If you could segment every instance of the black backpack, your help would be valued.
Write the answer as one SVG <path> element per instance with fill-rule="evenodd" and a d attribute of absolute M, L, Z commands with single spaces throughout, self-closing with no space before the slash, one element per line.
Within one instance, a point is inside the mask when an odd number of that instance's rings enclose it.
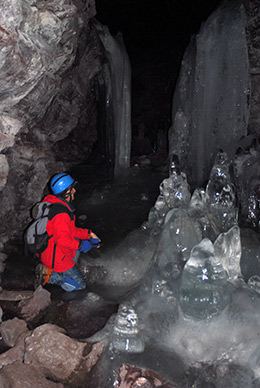
<path fill-rule="evenodd" d="M 49 219 L 54 217 L 56 214 L 66 212 L 72 217 L 73 216 L 66 206 L 60 203 L 38 202 L 33 206 L 32 211 L 32 216 L 33 220 L 28 226 L 25 231 L 24 236 L 25 253 L 27 254 L 32 253 L 35 257 L 38 253 L 39 257 L 43 251 L 47 248 L 49 239 L 53 236 L 48 236 L 46 229 L 47 223 Z"/>

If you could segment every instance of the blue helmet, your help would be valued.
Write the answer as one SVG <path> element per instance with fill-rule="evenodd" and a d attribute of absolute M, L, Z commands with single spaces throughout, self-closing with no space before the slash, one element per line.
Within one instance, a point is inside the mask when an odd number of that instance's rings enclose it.
<path fill-rule="evenodd" d="M 61 174 L 56 174 L 51 180 L 50 186 L 53 193 L 55 195 L 62 193 L 64 191 L 70 187 L 75 181 L 69 174 L 65 173 L 59 173 Z"/>

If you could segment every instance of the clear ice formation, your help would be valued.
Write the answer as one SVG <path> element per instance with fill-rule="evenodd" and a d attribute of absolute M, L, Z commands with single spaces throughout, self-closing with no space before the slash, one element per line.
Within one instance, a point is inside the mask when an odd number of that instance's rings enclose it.
<path fill-rule="evenodd" d="M 214 220 L 218 227 L 222 231 L 226 231 L 238 222 L 238 214 L 236 200 L 236 191 L 229 172 L 230 167 L 227 154 L 223 151 L 219 151 L 216 156 L 214 164 L 211 171 L 205 193 L 206 197 L 206 203 L 209 208 Z"/>
<path fill-rule="evenodd" d="M 181 275 L 180 294 L 180 307 L 185 314 L 194 318 L 205 319 L 223 310 L 228 304 L 230 300 L 230 294 L 227 285 L 228 276 L 223 266 L 216 256 L 214 250 L 214 246 L 210 240 L 206 238 L 192 249 L 190 257 L 184 267 Z"/>
<path fill-rule="evenodd" d="M 112 341 L 112 347 L 117 350 L 124 352 L 135 353 L 140 353 L 144 351 L 144 343 L 141 337 L 140 332 L 138 325 L 138 317 L 134 309 L 127 303 L 121 304 L 118 312 L 116 318 L 113 330 Z"/>
<path fill-rule="evenodd" d="M 207 180 L 218 149 L 222 149 L 231 156 L 235 154 L 241 138 L 247 135 L 247 128 L 250 106 L 250 78 L 248 52 L 246 37 L 246 18 L 242 0 L 223 1 L 202 25 L 199 34 L 193 37 L 184 55 L 181 70 L 173 98 L 172 113 L 172 125 L 169 131 L 169 155 L 178 155 L 181 163 L 181 170 L 185 172 L 192 187 L 196 186 L 202 187 Z"/>
<path fill-rule="evenodd" d="M 171 382 L 180 377 L 179 367 L 180 363 L 190 376 L 190 371 L 198 369 L 198 374 L 193 383 L 187 386 L 187 381 L 179 386 L 213 387 L 256 388 L 260 381 L 260 318 L 260 256 L 259 252 L 260 238 L 254 230 L 240 228 L 238 224 L 234 186 L 229 171 L 230 165 L 225 153 L 220 152 L 212 169 L 206 189 L 195 189 L 191 197 L 185 174 L 180 172 L 177 159 L 173 158 L 169 176 L 160 186 L 160 195 L 143 226 L 121 244 L 121 262 L 124 258 L 128 263 L 123 265 L 132 268 L 132 251 L 131 244 L 134 240 L 139 246 L 138 260 L 133 261 L 136 273 L 147 253 L 143 237 L 150 239 L 148 245 L 152 242 L 156 246 L 148 267 L 138 287 L 123 297 L 117 315 L 102 332 L 107 344 L 104 363 L 101 367 L 112 386 L 116 372 L 123 363 L 152 369 Z M 118 280 L 118 267 L 112 271 Z M 211 369 L 206 372 L 204 368 L 208 365 Z M 94 340 L 100 338 L 96 335 Z"/>
<path fill-rule="evenodd" d="M 150 221 L 157 220 L 158 225 L 161 226 L 163 222 L 166 215 L 170 209 L 176 208 L 182 205 L 188 204 L 190 200 L 190 191 L 186 176 L 184 173 L 180 172 L 179 167 L 179 161 L 177 156 L 173 155 L 170 167 L 169 176 L 167 179 L 164 179 L 159 188 L 160 189 L 160 193 L 153 208 L 151 210 L 148 219 Z"/>
<path fill-rule="evenodd" d="M 110 129 L 112 119 L 113 133 L 110 139 L 115 143 L 108 145 L 109 148 L 114 150 L 114 173 L 115 177 L 119 176 L 122 172 L 122 171 L 130 166 L 131 136 L 131 68 L 129 58 L 123 41 L 123 37 L 121 33 L 119 33 L 114 37 L 110 34 L 107 26 L 103 26 L 96 21 L 95 24 L 100 38 L 105 49 L 108 62 L 108 71 L 105 72 L 105 83 L 107 83 L 106 102 L 107 111 L 109 115 L 108 120 L 103 120 L 106 121 Z M 111 108 L 113 113 L 113 117 L 111 117 Z"/>
<path fill-rule="evenodd" d="M 242 278 L 241 269 L 240 263 L 241 259 L 242 250 L 240 234 L 240 229 L 237 224 L 227 231 L 226 233 L 221 233 L 217 238 L 214 243 L 215 255 L 218 259 L 227 273 L 229 279 L 235 280 L 236 279 Z"/>

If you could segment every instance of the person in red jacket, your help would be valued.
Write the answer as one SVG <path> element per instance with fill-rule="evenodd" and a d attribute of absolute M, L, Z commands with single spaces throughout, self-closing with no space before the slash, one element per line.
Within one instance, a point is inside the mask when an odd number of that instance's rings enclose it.
<path fill-rule="evenodd" d="M 87 286 L 85 280 L 77 265 L 80 252 L 87 252 L 94 247 L 98 248 L 100 244 L 100 240 L 95 233 L 88 229 L 79 228 L 75 226 L 75 220 L 74 209 L 72 205 L 76 191 L 75 188 L 76 181 L 67 173 L 56 174 L 51 180 L 50 185 L 53 194 L 48 195 L 44 197 L 43 202 L 48 202 L 53 204 L 50 209 L 46 230 L 49 236 L 48 245 L 46 249 L 41 255 L 41 262 L 43 266 L 40 270 L 45 277 L 45 281 L 41 281 L 44 277 L 38 276 L 39 280 L 43 285 L 47 283 L 60 285 L 64 290 L 69 291 L 84 289 Z"/>

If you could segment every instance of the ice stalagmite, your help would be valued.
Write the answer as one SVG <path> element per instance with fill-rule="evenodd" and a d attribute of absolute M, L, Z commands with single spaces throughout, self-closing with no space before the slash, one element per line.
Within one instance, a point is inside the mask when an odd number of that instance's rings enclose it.
<path fill-rule="evenodd" d="M 238 213 L 236 197 L 236 191 L 229 171 L 230 169 L 230 163 L 225 152 L 219 151 L 216 157 L 215 162 L 211 170 L 208 182 L 205 189 L 198 188 L 194 190 L 191 200 L 189 209 L 189 213 L 197 229 L 199 230 L 203 237 L 209 238 L 211 241 L 215 241 L 219 234 L 227 231 L 234 226 L 238 224 Z"/>
<path fill-rule="evenodd" d="M 137 315 L 134 310 L 129 304 L 125 303 L 125 304 L 120 305 L 119 310 L 117 315 L 113 332 L 112 341 L 112 345 L 114 349 L 121 351 L 133 353 L 138 353 L 143 352 L 144 348 L 144 344 L 141 337 L 140 338 L 138 323 L 138 319 Z"/>
<path fill-rule="evenodd" d="M 220 234 L 216 240 L 214 244 L 215 254 L 219 260 L 222 264 L 228 275 L 229 279 L 233 279 L 242 278 L 241 270 L 240 266 L 241 254 L 241 249 L 240 228 L 237 226 L 233 226 L 228 232 Z"/>
<path fill-rule="evenodd" d="M 220 261 L 216 258 L 213 245 L 209 239 L 203 239 L 198 245 L 193 248 L 191 255 L 183 270 L 180 289 L 180 305 L 185 314 L 200 319 L 204 319 L 217 313 L 225 308 L 229 301 L 229 294 L 226 283 L 228 278 L 227 274 Z"/>
<path fill-rule="evenodd" d="M 236 191 L 229 172 L 230 167 L 227 155 L 225 152 L 218 151 L 213 167 L 212 167 L 205 193 L 206 204 L 213 219 L 215 224 L 220 232 L 228 231 L 233 226 L 237 224 L 238 216 L 238 211 L 236 205 Z"/>
<path fill-rule="evenodd" d="M 169 174 L 169 178 L 164 179 L 159 188 L 160 189 L 160 193 L 153 208 L 150 210 L 149 218 L 157 217 L 161 219 L 161 223 L 169 211 L 169 210 L 189 203 L 190 199 L 190 194 L 189 187 L 185 173 L 180 172 L 179 167 L 179 161 L 177 156 L 173 155 L 170 168 Z"/>

